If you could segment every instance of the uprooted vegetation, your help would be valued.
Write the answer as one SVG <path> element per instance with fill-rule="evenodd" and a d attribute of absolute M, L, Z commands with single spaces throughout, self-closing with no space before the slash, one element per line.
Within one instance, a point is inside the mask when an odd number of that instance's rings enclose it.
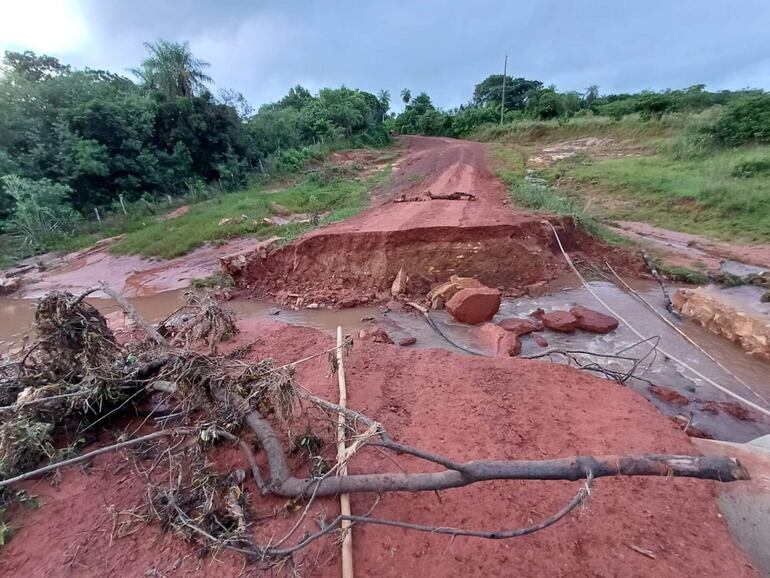
<path fill-rule="evenodd" d="M 383 425 L 365 415 L 313 395 L 293 379 L 296 364 L 328 355 L 332 372 L 339 371 L 339 361 L 352 344 L 350 339 L 339 340 L 337 346 L 280 367 L 270 359 L 245 362 L 248 345 L 224 355 L 217 353 L 216 345 L 237 331 L 233 316 L 210 298 L 191 298 L 185 307 L 156 328 L 143 321 L 121 297 L 102 285 L 78 296 L 56 291 L 40 301 L 36 316 L 37 340 L 0 365 L 0 391 L 3 405 L 0 416 L 0 487 L 5 505 L 22 495 L 14 491 L 15 482 L 47 474 L 55 479 L 62 466 L 86 461 L 100 453 L 131 448 L 138 473 L 147 483 L 146 503 L 131 514 L 134 521 L 157 523 L 198 545 L 204 552 L 225 548 L 242 553 L 248 560 L 272 563 L 285 559 L 316 540 L 341 533 L 343 522 L 377 524 L 427 532 L 494 539 L 511 538 L 536 532 L 558 522 L 586 500 L 595 478 L 620 475 L 680 476 L 729 481 L 749 477 L 737 460 L 727 458 L 653 455 L 578 457 L 535 461 L 455 460 L 394 440 Z M 526 528 L 490 532 L 407 523 L 373 517 L 374 507 L 365 515 L 340 515 L 320 525 L 320 530 L 295 537 L 315 498 L 355 492 L 436 491 L 497 479 L 586 480 L 563 509 Z M 259 524 L 250 507 L 252 493 L 287 497 L 296 507 L 296 522 L 290 531 L 263 544 L 257 543 L 252 529 Z M 366 447 L 409 455 L 434 465 L 431 473 L 382 473 L 340 474 L 348 460 Z M 147 334 L 122 345 L 115 339 L 100 313 L 84 299 L 98 290 L 114 296 Z M 243 454 L 244 466 L 219 472 L 206 457 L 224 444 L 238 445 Z M 326 436 L 341 414 L 346 447 L 336 461 L 323 450 L 334 445 Z M 116 443 L 73 457 L 81 446 L 120 428 Z M 288 456 L 294 452 L 307 456 L 304 477 L 291 472 Z M 144 408 L 145 418 L 138 421 L 136 408 Z M 44 460 L 49 464 L 34 470 Z"/>

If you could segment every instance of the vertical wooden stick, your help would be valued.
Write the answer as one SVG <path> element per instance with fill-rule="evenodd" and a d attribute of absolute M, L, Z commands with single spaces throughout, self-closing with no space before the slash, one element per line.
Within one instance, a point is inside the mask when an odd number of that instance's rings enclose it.
<path fill-rule="evenodd" d="M 342 578 L 353 578 L 352 528 L 350 522 L 346 520 L 341 523 L 341 528 L 343 532 L 342 553 Z M 347 396 L 342 345 L 343 341 L 342 326 L 337 327 L 337 348 L 336 353 L 339 388 L 339 406 L 347 408 Z M 337 475 L 342 476 L 347 475 L 347 466 L 345 462 L 346 446 L 345 442 L 346 428 L 346 417 L 339 412 L 337 431 L 337 462 L 342 464 L 338 469 Z M 350 499 L 349 494 L 340 494 L 341 514 L 347 516 L 351 516 Z"/>

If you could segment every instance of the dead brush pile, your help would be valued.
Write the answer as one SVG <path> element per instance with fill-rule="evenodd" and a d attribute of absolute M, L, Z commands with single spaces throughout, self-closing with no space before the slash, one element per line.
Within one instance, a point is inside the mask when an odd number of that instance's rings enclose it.
<path fill-rule="evenodd" d="M 274 372 L 270 360 L 252 366 L 244 365 L 239 373 L 231 376 L 222 359 L 197 353 L 194 348 L 202 346 L 211 351 L 237 331 L 232 313 L 220 307 L 210 296 L 187 296 L 184 322 L 175 332 L 174 344 L 182 344 L 183 348 L 160 348 L 150 339 L 119 345 L 101 313 L 83 298 L 94 291 L 78 296 L 63 292 L 52 292 L 39 301 L 35 316 L 36 341 L 0 363 L 0 478 L 12 478 L 37 466 L 43 459 L 55 463 L 77 454 L 80 447 L 96 439 L 99 433 L 111 429 L 114 417 L 137 416 L 136 410 L 161 391 L 180 400 L 175 418 L 164 421 L 197 433 L 197 443 L 185 445 L 178 453 L 164 455 L 164 475 L 173 468 L 177 482 L 174 487 L 151 486 L 149 509 L 167 527 L 181 528 L 187 536 L 192 520 L 211 536 L 245 528 L 243 514 L 231 496 L 233 474 L 224 477 L 209 471 L 205 464 L 205 451 L 217 442 L 230 438 L 241 426 L 232 409 L 210 398 L 209 388 L 226 388 L 238 392 L 264 411 L 270 410 L 269 397 L 275 392 L 279 407 L 285 408 L 285 392 L 280 392 L 286 371 Z M 0 507 L 5 507 L 16 495 L 4 484 Z M 244 478 L 242 471 L 234 477 L 239 485 Z"/>

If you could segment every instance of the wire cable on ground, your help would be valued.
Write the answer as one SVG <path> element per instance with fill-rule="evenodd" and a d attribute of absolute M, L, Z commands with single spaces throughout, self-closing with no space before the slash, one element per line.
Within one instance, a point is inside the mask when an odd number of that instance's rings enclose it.
<path fill-rule="evenodd" d="M 767 409 L 745 398 L 721 385 L 691 366 L 687 363 L 659 347 L 659 351 L 704 381 L 730 397 L 747 406 L 761 413 L 766 416 L 770 417 L 770 410 Z M 553 232 L 560 250 L 568 265 L 577 276 L 582 284 L 601 305 L 641 339 L 646 338 L 638 331 L 625 319 L 608 305 L 590 286 L 578 270 L 565 250 L 563 246 L 560 238 L 554 226 L 548 221 L 543 221 L 550 227 Z"/>

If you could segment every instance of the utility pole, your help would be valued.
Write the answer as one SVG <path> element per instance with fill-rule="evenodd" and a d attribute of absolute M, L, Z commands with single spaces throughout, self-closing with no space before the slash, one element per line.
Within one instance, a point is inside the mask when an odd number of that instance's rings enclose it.
<path fill-rule="evenodd" d="M 502 88 L 501 109 L 500 124 L 502 127 L 504 119 L 504 113 L 505 91 L 505 87 L 507 72 L 507 64 L 508 54 L 505 55 L 504 68 L 503 81 Z"/>

